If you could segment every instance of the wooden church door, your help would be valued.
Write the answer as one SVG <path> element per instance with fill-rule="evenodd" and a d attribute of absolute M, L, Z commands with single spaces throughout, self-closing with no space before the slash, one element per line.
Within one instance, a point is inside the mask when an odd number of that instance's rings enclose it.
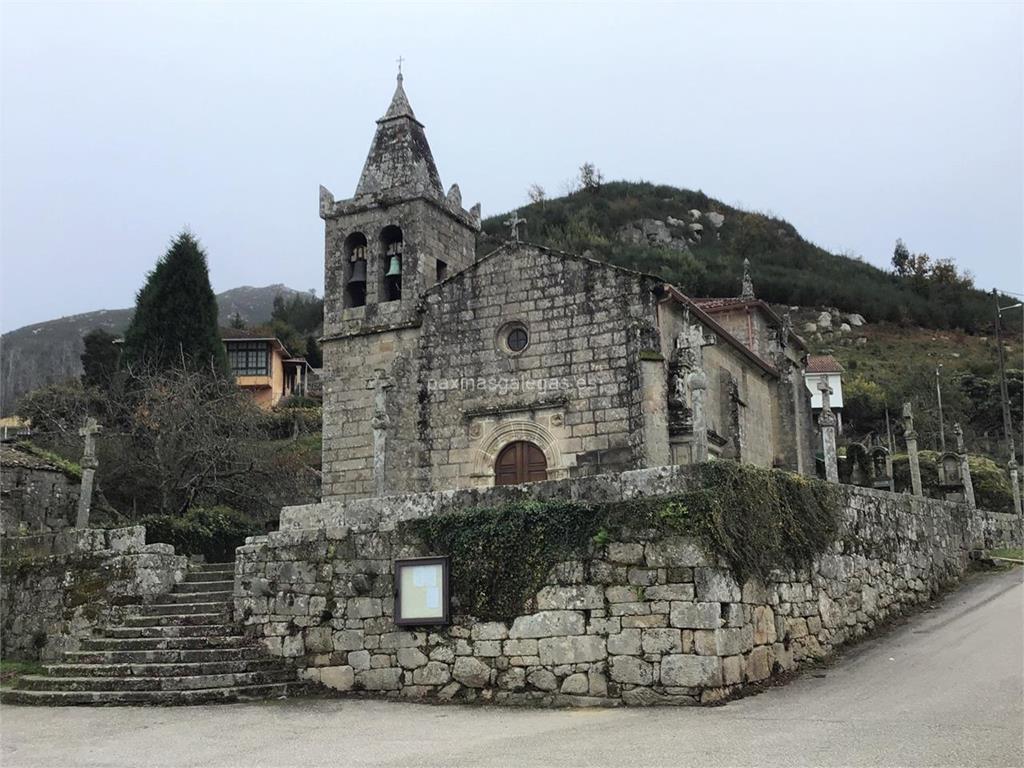
<path fill-rule="evenodd" d="M 509 444 L 500 452 L 495 464 L 495 485 L 504 485 L 547 480 L 546 461 L 545 456 L 539 447 L 527 441 L 518 441 Z"/>

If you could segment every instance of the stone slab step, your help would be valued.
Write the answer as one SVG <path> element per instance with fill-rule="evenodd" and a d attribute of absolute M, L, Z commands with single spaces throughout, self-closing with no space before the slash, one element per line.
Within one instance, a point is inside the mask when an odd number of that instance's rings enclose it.
<path fill-rule="evenodd" d="M 223 570 L 190 571 L 180 583 L 184 584 L 195 583 L 206 581 L 234 581 L 234 569 L 226 569 Z"/>
<path fill-rule="evenodd" d="M 17 689 L 44 691 L 141 691 L 206 689 L 285 682 L 297 682 L 295 671 L 285 668 L 208 675 L 166 676 L 143 677 L 139 676 L 113 677 L 88 676 L 82 677 L 35 675 L 24 676 L 19 679 Z"/>
<path fill-rule="evenodd" d="M 115 650 L 91 651 L 69 651 L 64 654 L 63 661 L 70 663 L 88 664 L 143 663 L 164 663 L 243 660 L 257 658 L 267 651 L 261 646 L 251 645 L 237 648 L 180 649 L 127 651 Z"/>
<path fill-rule="evenodd" d="M 75 663 L 60 663 L 43 665 L 48 676 L 88 677 L 118 677 L 137 676 L 141 677 L 213 675 L 273 670 L 281 667 L 280 659 L 266 657 L 253 659 L 204 662 L 87 664 Z"/>
<path fill-rule="evenodd" d="M 227 604 L 232 599 L 233 593 L 230 589 L 223 591 L 191 592 L 177 591 L 161 596 L 161 601 L 168 601 L 172 603 L 200 603 L 217 601 L 223 604 Z"/>
<path fill-rule="evenodd" d="M 174 588 L 175 592 L 180 591 L 205 592 L 215 592 L 232 591 L 234 584 L 233 578 L 221 580 L 205 580 L 205 576 L 204 578 L 189 579 L 176 585 Z"/>
<path fill-rule="evenodd" d="M 228 605 L 223 601 L 206 601 L 204 602 L 164 603 L 153 603 L 144 606 L 138 615 L 146 616 L 193 614 L 215 613 L 225 611 Z"/>
<path fill-rule="evenodd" d="M 151 626 L 131 627 L 127 626 L 109 627 L 102 630 L 102 636 L 112 638 L 134 639 L 139 638 L 175 638 L 216 636 L 221 637 L 241 635 L 241 631 L 236 625 L 215 623 L 206 624 L 175 626 Z"/>
<path fill-rule="evenodd" d="M 125 617 L 124 626 L 129 627 L 164 626 L 189 626 L 206 625 L 223 623 L 226 618 L 225 611 L 221 610 L 217 612 L 188 614 L 171 614 L 144 616 L 139 615 Z"/>
<path fill-rule="evenodd" d="M 0 702 L 7 704 L 44 705 L 50 706 L 81 705 L 115 706 L 122 705 L 187 705 L 205 703 L 227 703 L 246 700 L 284 697 L 298 693 L 308 687 L 299 683 L 272 683 L 257 685 L 224 687 L 191 690 L 155 691 L 41 691 L 6 689 L 0 694 Z"/>
<path fill-rule="evenodd" d="M 190 570 L 188 575 L 205 575 L 209 578 L 214 578 L 218 577 L 222 574 L 229 574 L 232 579 L 235 572 L 235 566 L 232 562 L 231 564 L 216 564 L 204 565 Z"/>
<path fill-rule="evenodd" d="M 118 638 L 97 637 L 84 639 L 81 643 L 80 650 L 93 651 L 123 651 L 146 650 L 191 649 L 241 647 L 254 644 L 252 640 L 241 635 L 208 635 L 196 637 Z"/>

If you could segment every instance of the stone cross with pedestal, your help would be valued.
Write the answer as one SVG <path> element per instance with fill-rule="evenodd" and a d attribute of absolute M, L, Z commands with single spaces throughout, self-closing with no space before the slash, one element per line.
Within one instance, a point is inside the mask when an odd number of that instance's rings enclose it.
<path fill-rule="evenodd" d="M 98 462 L 96 454 L 96 435 L 103 430 L 94 417 L 89 417 L 79 433 L 84 439 L 84 453 L 81 461 L 82 475 L 77 509 L 76 528 L 88 528 L 91 505 L 95 472 L 98 467 Z"/>
<path fill-rule="evenodd" d="M 917 444 L 917 434 L 914 429 L 911 403 L 907 402 L 903 404 L 904 436 L 906 442 L 913 494 L 917 496 L 923 496 L 923 491 Z"/>
<path fill-rule="evenodd" d="M 958 422 L 954 423 L 953 431 L 955 438 L 957 451 L 960 461 L 960 478 L 963 488 L 963 493 L 965 501 L 971 509 L 976 509 L 976 500 L 968 460 L 968 456 L 965 449 L 962 426 Z"/>
<path fill-rule="evenodd" d="M 821 393 L 822 399 L 822 408 L 818 421 L 821 432 L 825 467 L 826 481 L 834 483 L 839 483 L 836 442 L 836 433 L 837 419 L 830 406 L 829 398 L 832 391 L 828 383 L 827 377 L 821 377 L 818 382 L 817 387 Z"/>

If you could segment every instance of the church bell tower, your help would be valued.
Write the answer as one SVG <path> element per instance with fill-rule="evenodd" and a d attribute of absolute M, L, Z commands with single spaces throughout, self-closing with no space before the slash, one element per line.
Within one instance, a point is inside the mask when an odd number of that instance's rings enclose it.
<path fill-rule="evenodd" d="M 346 499 L 425 489 L 417 427 L 420 300 L 426 290 L 473 263 L 480 224 L 479 204 L 465 211 L 457 184 L 445 194 L 425 133 L 409 104 L 400 74 L 388 111 L 378 120 L 375 134 L 353 197 L 338 202 L 326 188 L 320 187 L 320 214 L 325 223 L 324 370 L 322 492 L 324 499 Z"/>
<path fill-rule="evenodd" d="M 375 325 L 411 321 L 411 313 L 423 292 L 447 276 L 470 265 L 475 257 L 475 240 L 480 228 L 479 204 L 470 211 L 463 209 L 459 187 L 453 184 L 446 195 L 421 122 L 416 118 L 405 92 L 400 72 L 393 98 L 384 116 L 377 120 L 377 128 L 353 198 L 337 201 L 325 187 L 320 188 L 320 214 L 325 222 L 325 336 L 353 330 L 352 325 Z"/>

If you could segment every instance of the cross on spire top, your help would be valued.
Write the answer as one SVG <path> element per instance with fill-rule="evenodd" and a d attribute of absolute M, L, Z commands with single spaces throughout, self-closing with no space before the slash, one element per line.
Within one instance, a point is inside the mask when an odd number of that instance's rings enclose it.
<path fill-rule="evenodd" d="M 402 80 L 402 65 L 405 60 L 403 56 L 399 56 L 396 60 L 398 67 L 398 78 Z"/>

